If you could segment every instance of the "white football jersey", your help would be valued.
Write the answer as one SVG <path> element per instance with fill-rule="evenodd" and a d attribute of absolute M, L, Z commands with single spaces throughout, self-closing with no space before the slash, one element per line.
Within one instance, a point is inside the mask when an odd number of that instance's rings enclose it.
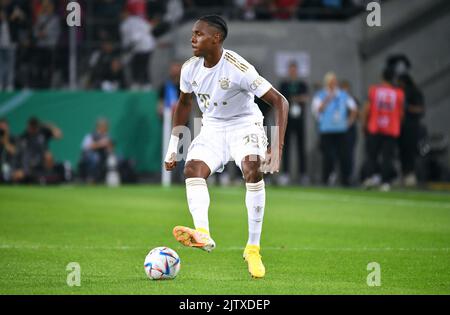
<path fill-rule="evenodd" d="M 214 67 L 210 68 L 204 67 L 204 57 L 193 57 L 184 63 L 181 71 L 180 86 L 180 90 L 184 93 L 195 93 L 199 107 L 203 114 L 203 123 L 226 122 L 245 117 L 253 117 L 262 121 L 263 115 L 254 101 L 254 96 L 261 97 L 270 90 L 272 86 L 268 81 L 259 75 L 255 68 L 244 59 L 236 53 L 227 49 L 223 49 L 223 53 L 221 59 Z"/>

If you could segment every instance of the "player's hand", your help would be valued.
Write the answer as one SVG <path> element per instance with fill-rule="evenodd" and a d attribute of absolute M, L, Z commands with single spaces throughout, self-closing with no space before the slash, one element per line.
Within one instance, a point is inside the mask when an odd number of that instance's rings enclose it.
<path fill-rule="evenodd" d="M 279 172 L 280 167 L 281 155 L 281 150 L 275 151 L 277 152 L 272 152 L 271 148 L 269 147 L 266 153 L 266 158 L 262 161 L 261 166 L 261 171 L 265 174 L 269 173 L 272 174 Z"/>
<path fill-rule="evenodd" d="M 176 160 L 176 153 L 174 152 L 172 153 L 167 155 L 165 161 L 164 160 L 165 166 L 166 171 L 170 171 L 174 169 L 175 168 L 177 163 Z"/>
<path fill-rule="evenodd" d="M 164 160 L 165 166 L 166 171 L 170 171 L 174 169 L 176 167 L 177 161 L 176 162 L 178 147 L 179 137 L 172 134 L 169 143 L 167 152 Z"/>

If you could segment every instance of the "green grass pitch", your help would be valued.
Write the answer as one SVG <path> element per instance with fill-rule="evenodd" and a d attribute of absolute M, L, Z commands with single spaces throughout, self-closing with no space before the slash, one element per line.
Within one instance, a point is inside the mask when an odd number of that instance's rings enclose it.
<path fill-rule="evenodd" d="M 450 195 L 442 193 L 410 192 L 381 193 L 352 190 L 309 188 L 286 188 L 268 187 L 265 217 L 262 240 L 262 254 L 267 273 L 265 279 L 253 280 L 249 275 L 241 255 L 247 239 L 247 215 L 244 203 L 245 187 L 210 187 L 211 203 L 209 214 L 212 235 L 218 246 L 212 253 L 183 247 L 174 240 L 171 231 L 175 225 L 193 225 L 187 207 L 184 187 L 163 188 L 158 186 L 128 186 L 119 188 L 66 186 L 62 187 L 0 187 L 0 294 L 252 294 L 450 294 Z M 178 277 L 171 281 L 150 281 L 144 273 L 143 260 L 149 250 L 158 246 L 169 246 L 180 254 L 182 265 Z M 69 262 L 78 262 L 81 267 L 81 287 L 69 287 L 66 282 L 67 274 L 66 267 Z M 366 280 L 369 273 L 367 264 L 375 261 L 381 266 L 381 287 L 368 287 Z"/>

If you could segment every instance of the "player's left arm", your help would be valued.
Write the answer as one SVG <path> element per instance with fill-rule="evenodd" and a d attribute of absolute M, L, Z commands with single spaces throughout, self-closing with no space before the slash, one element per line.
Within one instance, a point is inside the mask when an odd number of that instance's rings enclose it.
<path fill-rule="evenodd" d="M 44 126 L 45 129 L 46 127 L 49 131 L 52 137 L 59 140 L 60 139 L 62 139 L 63 135 L 61 129 L 54 124 L 50 123 L 45 123 Z"/>
<path fill-rule="evenodd" d="M 276 130 L 275 139 L 272 139 L 272 144 L 268 151 L 269 160 L 266 160 L 263 169 L 264 172 L 269 172 L 271 173 L 279 171 L 281 158 L 283 152 L 284 142 L 285 135 L 288 117 L 289 108 L 289 104 L 285 97 L 277 90 L 271 87 L 268 92 L 264 94 L 261 98 L 263 100 L 274 108 L 275 112 L 275 124 Z"/>

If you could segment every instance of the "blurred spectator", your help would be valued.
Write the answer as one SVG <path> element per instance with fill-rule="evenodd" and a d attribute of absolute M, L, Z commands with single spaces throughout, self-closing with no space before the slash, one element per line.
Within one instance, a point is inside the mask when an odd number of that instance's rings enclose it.
<path fill-rule="evenodd" d="M 132 90 L 143 89 L 147 89 L 151 88 L 150 67 L 151 62 L 150 60 L 152 53 L 156 46 L 156 42 L 152 34 L 152 26 L 143 18 L 139 16 L 133 15 L 126 11 L 124 14 L 124 19 L 120 26 L 122 46 L 125 53 L 125 63 L 129 65 L 131 86 Z"/>
<path fill-rule="evenodd" d="M 200 7 L 221 7 L 225 6 L 226 2 L 226 0 L 191 0 L 195 6 Z"/>
<path fill-rule="evenodd" d="M 308 19 L 319 20 L 317 19 L 325 20 L 329 19 L 336 20 L 340 20 L 345 19 L 359 13 L 363 11 L 368 1 L 362 0 L 302 0 L 301 4 L 301 8 L 296 12 L 298 12 L 297 16 L 301 19 Z"/>
<path fill-rule="evenodd" d="M 365 106 L 363 116 L 363 125 L 364 129 L 367 133 L 366 142 L 366 161 L 365 165 L 366 177 L 363 183 L 364 187 L 370 188 L 378 185 L 380 180 L 376 173 L 377 168 L 381 169 L 381 190 L 386 191 L 390 190 L 390 185 L 392 180 L 396 175 L 394 164 L 396 145 L 400 132 L 405 96 L 403 91 L 392 84 L 395 74 L 392 68 L 386 68 L 383 73 L 383 80 L 381 84 L 373 85 L 369 88 L 369 99 Z M 378 166 L 378 160 L 381 154 L 381 164 Z"/>
<path fill-rule="evenodd" d="M 163 18 L 163 20 L 173 26 L 174 25 L 178 24 L 182 19 L 184 14 L 184 8 L 182 0 L 168 0 L 166 6 L 165 10 L 165 14 Z"/>
<path fill-rule="evenodd" d="M 12 90 L 13 80 L 14 66 L 14 46 L 11 29 L 10 22 L 9 23 L 10 16 L 11 0 L 0 0 L 0 91 L 7 90 Z"/>
<path fill-rule="evenodd" d="M 412 187 L 416 186 L 417 182 L 415 171 L 416 158 L 418 154 L 418 146 L 420 138 L 421 128 L 420 120 L 424 116 L 425 110 L 424 98 L 422 93 L 416 85 L 412 78 L 408 74 L 404 74 L 398 77 L 398 81 L 399 87 L 402 88 L 405 94 L 405 113 L 401 128 L 401 132 L 399 140 L 400 158 L 401 162 L 404 185 L 408 187 Z"/>
<path fill-rule="evenodd" d="M 285 20 L 291 19 L 296 17 L 297 10 L 301 4 L 301 0 L 275 0 L 274 2 L 273 0 L 274 12 L 274 17 L 278 19 Z"/>
<path fill-rule="evenodd" d="M 145 0 L 127 0 L 125 10 L 131 15 L 140 17 L 144 19 L 148 18 L 147 17 L 147 1 Z"/>
<path fill-rule="evenodd" d="M 0 182 L 8 182 L 12 181 L 13 174 L 16 162 L 15 156 L 17 151 L 16 146 L 16 140 L 10 133 L 8 120 L 2 118 L 0 121 L 0 159 L 1 167 Z"/>
<path fill-rule="evenodd" d="M 324 88 L 315 95 L 312 104 L 312 110 L 314 115 L 318 121 L 320 137 L 320 145 L 323 157 L 323 167 L 322 180 L 324 184 L 333 184 L 334 180 L 335 163 L 338 159 L 340 167 L 340 178 L 342 185 L 347 186 L 351 183 L 349 182 L 350 172 L 350 160 L 346 137 L 348 129 L 353 123 L 357 115 L 357 109 L 355 101 L 344 91 L 338 88 L 338 83 L 336 75 L 332 72 L 325 74 L 324 83 Z"/>
<path fill-rule="evenodd" d="M 153 27 L 152 32 L 153 36 L 157 38 L 165 34 L 171 29 L 180 23 L 184 16 L 184 5 L 182 0 L 154 0 L 149 2 L 148 7 L 148 16 L 151 23 Z"/>
<path fill-rule="evenodd" d="M 41 7 L 34 25 L 33 30 L 35 49 L 33 60 L 34 68 L 33 66 L 32 81 L 35 85 L 34 87 L 46 89 L 51 87 L 52 77 L 54 69 L 56 56 L 56 48 L 61 30 L 59 17 L 55 13 L 55 7 L 53 1 L 49 0 L 42 0 Z"/>
<path fill-rule="evenodd" d="M 110 137 L 108 132 L 109 128 L 109 122 L 104 118 L 99 118 L 96 123 L 95 131 L 86 135 L 83 140 L 81 145 L 82 151 L 81 159 L 79 165 L 79 171 L 82 179 L 90 183 L 100 182 L 104 180 L 106 175 L 106 165 L 108 156 L 113 153 L 113 142 Z"/>
<path fill-rule="evenodd" d="M 173 112 L 175 109 L 175 105 L 178 99 L 180 91 L 179 89 L 180 79 L 182 64 L 178 62 L 171 62 L 169 69 L 169 77 L 159 89 L 159 101 L 158 112 L 161 117 L 163 112 L 164 107 L 171 108 Z"/>
<path fill-rule="evenodd" d="M 28 182 L 39 182 L 45 174 L 49 172 L 50 161 L 53 163 L 53 158 L 49 149 L 49 143 L 51 139 L 62 139 L 62 132 L 57 126 L 47 123 L 41 123 L 36 117 L 31 117 L 28 122 L 26 131 L 20 136 L 19 141 L 18 153 L 19 165 L 17 166 L 21 169 L 17 172 L 16 180 Z"/>
<path fill-rule="evenodd" d="M 246 20 L 269 20 L 273 18 L 275 7 L 272 0 L 235 0 L 234 3 L 235 6 L 238 7 L 241 12 L 240 17 Z"/>
<path fill-rule="evenodd" d="M 153 21 L 156 17 L 156 19 L 160 18 L 166 13 L 167 13 L 168 2 L 171 2 L 171 0 L 148 0 L 147 5 L 147 14 L 146 12 L 147 18 L 151 21 Z M 182 6 L 183 6 L 183 2 L 184 1 L 180 0 Z M 175 1 L 178 2 L 180 1 Z"/>
<path fill-rule="evenodd" d="M 406 55 L 402 54 L 393 54 L 395 55 L 390 55 L 386 60 L 386 68 L 388 68 L 392 70 L 394 75 L 393 79 L 393 83 L 395 84 L 400 76 L 402 75 L 409 74 L 410 71 L 412 66 L 410 61 L 408 57 Z"/>
<path fill-rule="evenodd" d="M 343 0 L 322 0 L 322 5 L 324 8 L 333 9 L 341 9 L 343 6 Z"/>
<path fill-rule="evenodd" d="M 289 177 L 294 161 L 290 160 L 290 154 L 292 147 L 291 136 L 295 135 L 296 139 L 298 170 L 300 174 L 300 182 L 307 183 L 306 154 L 306 146 L 305 141 L 306 137 L 305 130 L 305 116 L 306 104 L 308 101 L 308 88 L 305 82 L 300 79 L 298 73 L 298 66 L 296 62 L 289 63 L 288 78 L 280 83 L 280 91 L 288 100 L 290 104 L 285 140 L 285 151 L 283 155 L 283 167 L 284 171 L 280 179 L 287 184 L 289 181 Z"/>
<path fill-rule="evenodd" d="M 252 6 L 254 9 L 255 19 L 260 20 L 272 20 L 274 11 L 273 0 L 253 0 L 252 2 Z"/>
<path fill-rule="evenodd" d="M 355 119 L 351 124 L 348 129 L 347 133 L 347 137 L 349 156 L 350 161 L 349 166 L 350 164 L 350 169 L 351 179 L 353 179 L 355 174 L 355 168 L 354 170 L 355 162 L 355 153 L 356 145 L 358 138 L 357 123 L 358 119 Z M 345 80 L 343 80 L 340 85 L 342 90 L 346 92 L 350 97 L 354 99 L 357 107 L 357 115 L 359 112 L 360 107 L 361 109 L 361 104 L 359 100 L 353 95 L 350 82 Z"/>
<path fill-rule="evenodd" d="M 122 11 L 124 4 L 124 0 L 93 0 L 93 15 L 102 25 L 95 24 L 95 38 L 101 40 L 105 39 L 103 34 L 105 33 L 110 35 L 114 38 L 118 38 L 118 25 L 120 21 L 120 15 Z"/>
<path fill-rule="evenodd" d="M 89 86 L 95 89 L 100 89 L 104 91 L 114 91 L 125 88 L 125 82 L 124 75 L 120 58 L 120 52 L 115 49 L 112 41 L 108 40 L 104 40 L 101 44 L 101 46 L 99 50 L 94 51 L 89 60 L 90 71 Z"/>
<path fill-rule="evenodd" d="M 250 0 L 234 0 L 233 3 L 234 7 L 236 8 L 236 12 L 234 17 L 237 18 L 247 20 L 252 20 L 256 17 L 255 16 L 253 9 L 249 4 Z"/>
<path fill-rule="evenodd" d="M 0 91 L 5 90 L 11 91 L 13 89 L 15 80 L 14 76 L 15 72 L 15 53 L 18 41 L 21 34 L 21 29 L 26 26 L 26 16 L 20 5 L 22 1 L 14 0 L 0 0 Z"/>
<path fill-rule="evenodd" d="M 15 0 L 13 3 L 13 13 L 10 20 L 11 30 L 15 43 L 14 82 L 13 84 L 15 88 L 28 88 L 31 84 L 30 72 L 32 67 L 32 57 L 33 53 L 32 48 L 32 36 L 31 32 L 32 24 L 32 15 L 29 1 L 25 0 Z"/>
<path fill-rule="evenodd" d="M 70 162 L 61 163 L 55 162 L 53 155 L 50 151 L 46 151 L 44 155 L 44 159 L 43 168 L 39 175 L 38 183 L 42 185 L 51 184 L 58 184 L 72 180 L 72 175 L 70 166 Z"/>

